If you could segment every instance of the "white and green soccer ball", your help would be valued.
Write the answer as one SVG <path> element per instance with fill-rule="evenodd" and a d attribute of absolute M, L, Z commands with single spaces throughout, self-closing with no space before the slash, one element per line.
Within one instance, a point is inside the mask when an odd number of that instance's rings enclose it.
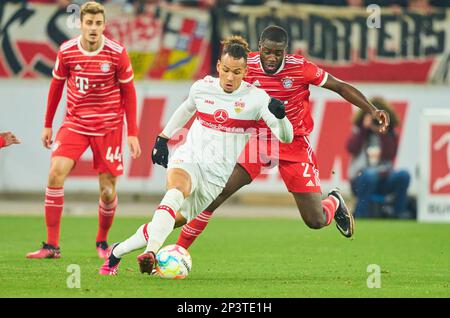
<path fill-rule="evenodd" d="M 155 270 L 154 275 L 169 279 L 183 279 L 188 276 L 192 266 L 192 260 L 190 255 L 188 251 L 182 247 L 178 245 L 172 244 L 165 247 L 159 250 L 156 256 L 156 266 Z"/>

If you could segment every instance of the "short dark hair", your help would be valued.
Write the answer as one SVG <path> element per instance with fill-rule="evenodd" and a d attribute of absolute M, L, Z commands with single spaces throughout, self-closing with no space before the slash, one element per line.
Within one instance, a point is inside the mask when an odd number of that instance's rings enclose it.
<path fill-rule="evenodd" d="M 246 40 L 240 36 L 230 36 L 221 42 L 223 46 L 223 48 L 221 56 L 223 56 L 227 54 L 236 59 L 244 58 L 245 61 L 247 61 L 248 54 L 249 50 L 249 46 Z"/>
<path fill-rule="evenodd" d="M 279 43 L 283 43 L 288 44 L 288 36 L 287 31 L 283 28 L 279 26 L 272 25 L 267 27 L 266 27 L 261 34 L 260 39 L 260 43 L 265 42 L 263 41 L 267 40 Z"/>

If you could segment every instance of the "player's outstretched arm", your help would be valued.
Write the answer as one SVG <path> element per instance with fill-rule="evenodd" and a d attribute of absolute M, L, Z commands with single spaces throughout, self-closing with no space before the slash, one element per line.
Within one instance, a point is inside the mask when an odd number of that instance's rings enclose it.
<path fill-rule="evenodd" d="M 374 105 L 370 103 L 364 95 L 357 89 L 353 86 L 343 81 L 339 80 L 328 74 L 327 80 L 322 87 L 326 88 L 335 92 L 342 96 L 346 100 L 354 105 L 371 114 L 373 118 L 379 121 L 380 125 L 379 131 L 383 133 L 386 131 L 389 125 L 390 121 L 388 113 L 386 111 L 377 109 Z"/>
<path fill-rule="evenodd" d="M 13 133 L 8 131 L 9 132 L 6 132 L 0 133 L 0 148 L 5 147 L 7 147 L 13 144 L 20 144 L 21 142 Z"/>
<path fill-rule="evenodd" d="M 51 82 L 48 94 L 47 103 L 47 107 L 46 111 L 45 118 L 44 128 L 41 134 L 41 140 L 45 148 L 50 149 L 52 142 L 52 125 L 55 114 L 59 103 L 61 99 L 65 83 L 65 79 L 61 80 L 62 79 L 53 78 Z"/>
<path fill-rule="evenodd" d="M 292 124 L 288 119 L 285 114 L 285 109 L 284 102 L 274 98 L 271 98 L 267 107 L 262 107 L 262 114 L 261 118 L 265 121 L 267 125 L 271 130 L 274 135 L 283 143 L 291 143 L 294 135 L 293 130 Z"/>

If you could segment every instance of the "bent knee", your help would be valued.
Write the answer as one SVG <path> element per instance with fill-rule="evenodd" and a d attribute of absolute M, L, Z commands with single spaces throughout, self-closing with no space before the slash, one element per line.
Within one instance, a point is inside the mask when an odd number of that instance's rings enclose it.
<path fill-rule="evenodd" d="M 314 229 L 320 229 L 324 227 L 326 225 L 324 221 L 320 220 L 305 220 L 305 223 L 309 228 Z"/>
<path fill-rule="evenodd" d="M 110 202 L 114 200 L 116 195 L 115 188 L 112 186 L 103 186 L 105 187 L 101 187 L 101 197 L 104 202 Z"/>

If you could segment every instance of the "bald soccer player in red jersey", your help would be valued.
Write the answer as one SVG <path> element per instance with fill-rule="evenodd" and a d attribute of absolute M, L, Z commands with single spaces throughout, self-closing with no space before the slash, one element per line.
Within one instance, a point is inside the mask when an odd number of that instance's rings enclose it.
<path fill-rule="evenodd" d="M 270 149 L 271 143 L 267 142 L 267 147 L 261 147 L 271 136 L 261 132 L 249 141 L 225 187 L 221 194 L 208 208 L 184 226 L 176 243 L 187 249 L 204 229 L 215 210 L 228 198 L 243 186 L 252 182 L 266 166 L 277 164 L 282 178 L 288 189 L 293 195 L 302 218 L 309 228 L 318 229 L 325 227 L 335 220 L 338 230 L 346 237 L 351 237 L 354 232 L 354 220 L 338 188 L 331 190 L 326 198 L 322 198 L 317 160 L 308 137 L 314 127 L 309 100 L 309 85 L 316 85 L 336 92 L 346 100 L 367 112 L 380 123 L 380 131 L 385 131 L 389 124 L 389 114 L 373 106 L 361 92 L 349 84 L 337 79 L 300 55 L 286 53 L 288 42 L 287 32 L 279 26 L 268 26 L 260 36 L 259 51 L 250 53 L 248 60 L 248 72 L 244 80 L 266 91 L 270 96 L 285 102 L 286 115 L 294 126 L 294 141 L 290 144 L 279 144 L 277 149 Z M 259 153 L 254 161 L 251 152 L 257 149 Z M 182 220 L 177 220 L 176 226 L 184 225 Z"/>
<path fill-rule="evenodd" d="M 59 238 L 61 217 L 64 203 L 64 182 L 85 150 L 90 147 L 93 154 L 94 167 L 98 172 L 100 189 L 99 210 L 98 208 L 99 224 L 96 240 L 96 247 L 99 258 L 106 258 L 108 251 L 107 235 L 112 224 L 117 204 L 116 178 L 123 173 L 122 146 L 122 134 L 125 115 L 128 129 L 128 144 L 133 159 L 140 156 L 141 150 L 137 136 L 136 111 L 136 93 L 133 81 L 133 71 L 124 46 L 103 36 L 105 25 L 105 14 L 103 5 L 90 0 L 81 7 L 81 35 L 64 43 L 60 47 L 55 65 L 47 103 L 45 126 L 41 137 L 44 147 L 52 149 L 51 164 L 45 198 L 45 216 L 47 231 L 47 240 L 39 250 L 27 254 L 27 258 L 60 258 Z M 52 123 L 66 82 L 67 80 L 67 111 L 64 121 L 53 143 L 52 136 Z"/>

